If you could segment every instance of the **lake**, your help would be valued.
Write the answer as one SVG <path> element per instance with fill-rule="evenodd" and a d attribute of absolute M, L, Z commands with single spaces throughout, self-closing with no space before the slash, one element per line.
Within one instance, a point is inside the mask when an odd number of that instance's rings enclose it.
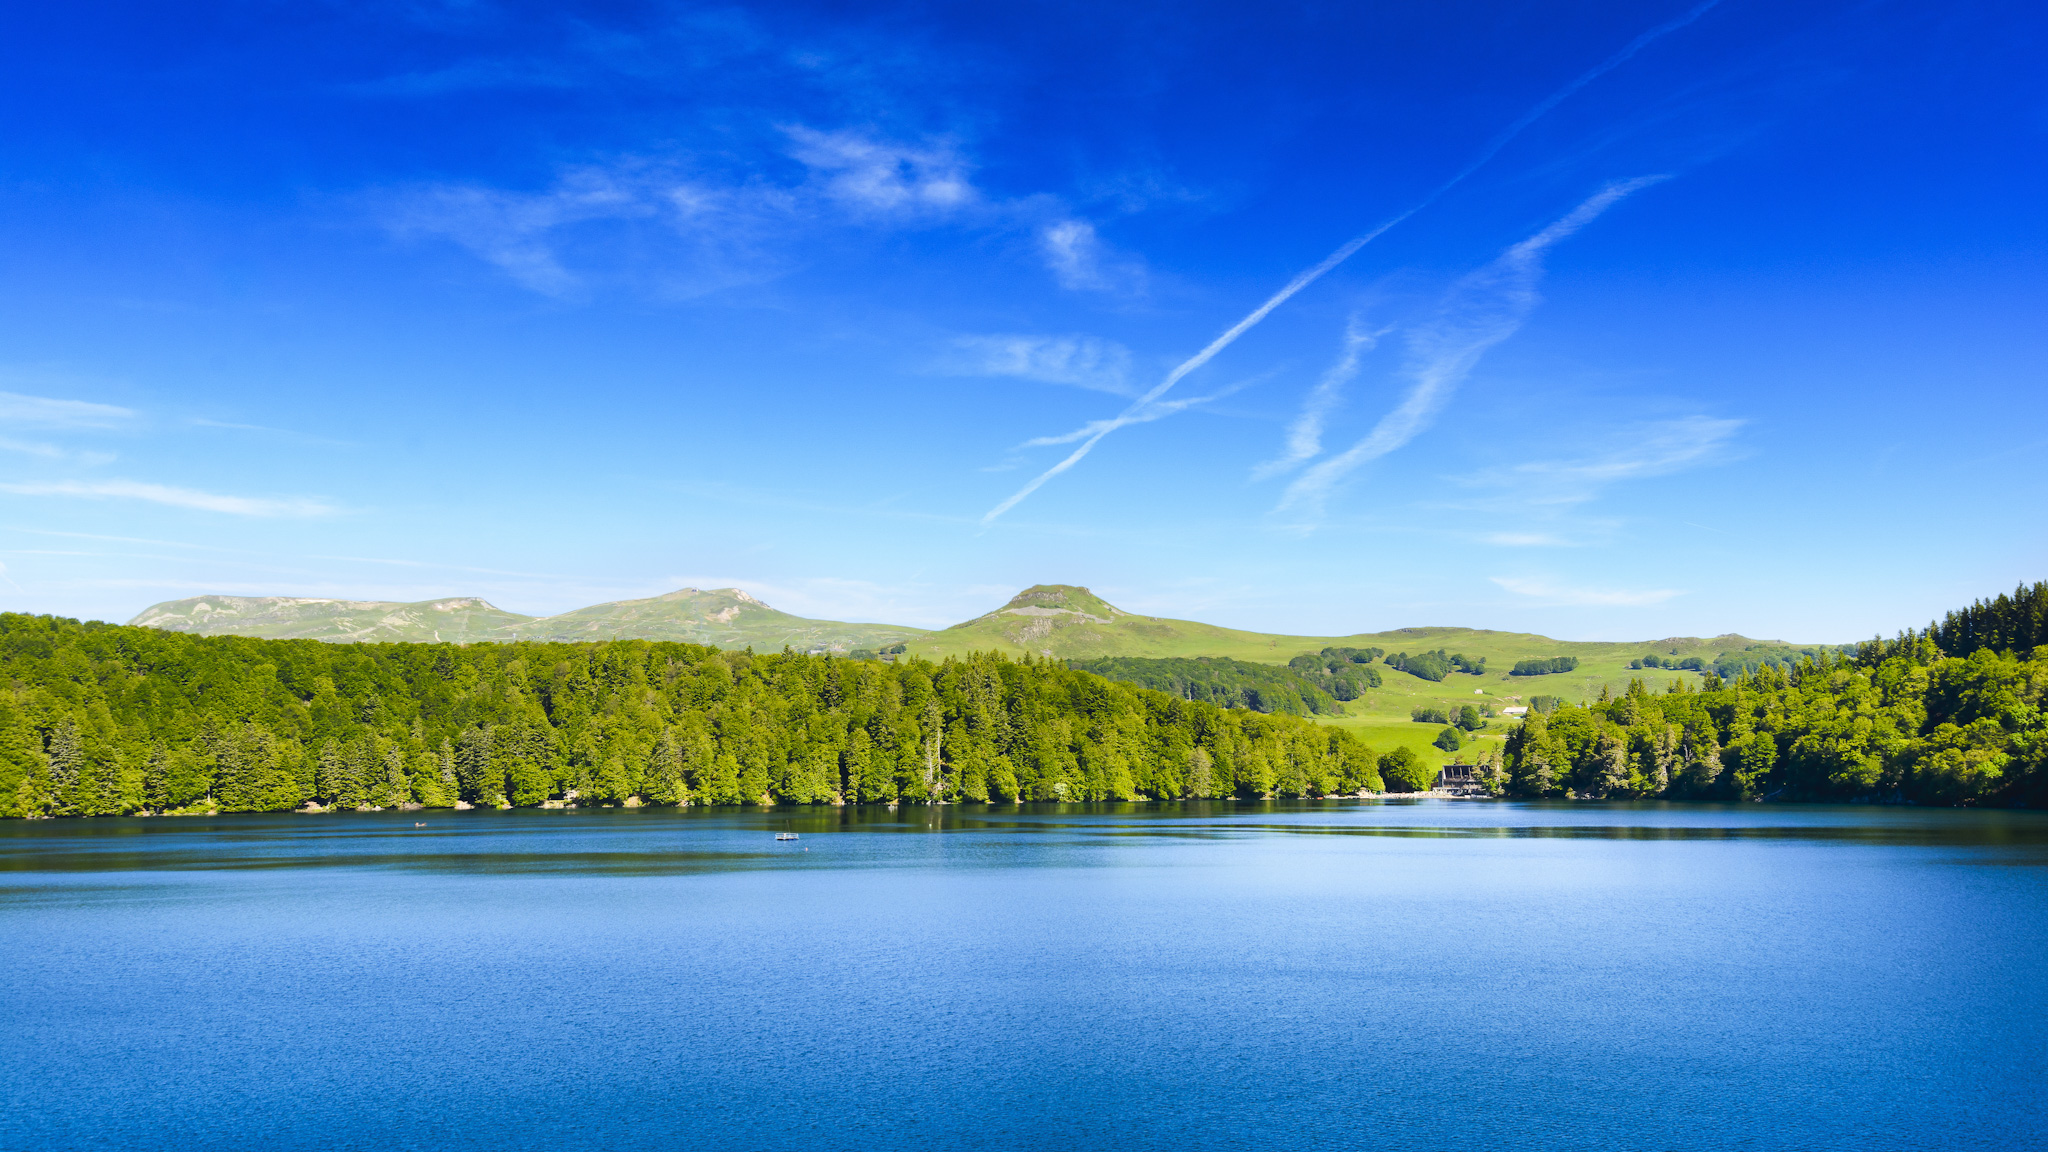
<path fill-rule="evenodd" d="M 0 823 L 1 1147 L 226 1149 L 899 1149 L 2028 1148 L 2048 1144 L 2048 814 L 1887 808 L 1316 801 L 910 809 L 449 811 Z"/>

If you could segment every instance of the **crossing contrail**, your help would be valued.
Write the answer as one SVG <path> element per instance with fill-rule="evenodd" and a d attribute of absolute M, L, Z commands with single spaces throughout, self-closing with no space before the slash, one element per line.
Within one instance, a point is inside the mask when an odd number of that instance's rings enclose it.
<path fill-rule="evenodd" d="M 1266 301 L 1195 354 L 1174 368 L 1159 384 L 1133 402 L 1119 415 L 1101 423 L 1071 454 L 1042 473 L 981 517 L 984 528 L 1057 476 L 1077 465 L 1107 435 L 1128 424 L 1140 422 L 1136 417 L 1190 373 L 1203 366 L 1286 301 L 1383 234 L 1429 206 L 1480 169 L 1520 133 L 1575 92 L 1633 57 L 1655 40 L 1692 24 L 1721 1 L 1705 0 L 1678 17 L 1649 30 L 1527 111 L 1479 150 L 1468 163 L 1418 201 L 1366 233 L 1345 243 L 1317 264 L 1297 275 Z"/>
<path fill-rule="evenodd" d="M 1542 255 L 1625 197 L 1667 177 L 1651 176 L 1610 184 L 1537 233 L 1509 247 L 1500 257 L 1458 283 L 1436 317 L 1411 336 L 1411 361 L 1407 370 L 1414 383 L 1405 398 L 1353 447 L 1310 468 L 1287 489 L 1276 512 L 1304 503 L 1316 506 L 1334 485 L 1362 464 L 1401 447 L 1427 427 L 1449 395 L 1489 349 L 1514 334 L 1537 303 Z"/>

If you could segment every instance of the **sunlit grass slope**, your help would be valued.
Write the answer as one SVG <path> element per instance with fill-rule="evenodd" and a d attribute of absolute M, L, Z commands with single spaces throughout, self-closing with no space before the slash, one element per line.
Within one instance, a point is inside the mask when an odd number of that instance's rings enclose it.
<path fill-rule="evenodd" d="M 1167 657 L 1224 657 L 1275 664 L 1328 647 L 1381 648 L 1390 653 L 1443 650 L 1487 662 L 1483 676 L 1454 671 L 1439 683 L 1375 662 L 1385 683 L 1345 706 L 1345 715 L 1317 720 L 1352 730 L 1382 752 L 1407 745 L 1435 764 L 1454 758 L 1432 744 L 1443 725 L 1412 722 L 1410 713 L 1417 705 L 1526 707 L 1531 696 L 1548 695 L 1575 702 L 1597 697 L 1604 686 L 1617 691 L 1639 677 L 1660 690 L 1678 680 L 1698 684 L 1700 673 L 1660 669 L 1630 670 L 1629 663 L 1649 654 L 1672 662 L 1695 656 L 1709 663 L 1722 653 L 1742 650 L 1760 642 L 1735 634 L 1709 638 L 1679 637 L 1618 643 L 1561 641 L 1538 635 L 1451 627 L 1417 627 L 1374 633 L 1327 636 L 1266 634 L 1125 612 L 1078 586 L 1041 585 L 1026 589 L 1002 607 L 977 618 L 925 636 L 910 645 L 910 653 L 934 659 L 979 650 L 1077 660 L 1108 656 Z M 1580 662 L 1572 672 L 1533 676 L 1510 675 L 1517 661 L 1572 656 Z M 1456 755 L 1469 760 L 1497 742 L 1512 720 L 1496 717 L 1486 732 Z"/>
<path fill-rule="evenodd" d="M 1448 627 L 1407 628 L 1377 633 L 1316 636 L 1255 633 L 1196 622 L 1132 614 L 1112 606 L 1083 587 L 1041 584 L 1025 590 L 1001 608 L 961 624 L 927 634 L 909 646 L 912 653 L 934 659 L 980 649 L 1074 660 L 1110 656 L 1171 657 L 1219 656 L 1275 664 L 1328 647 L 1380 647 L 1391 653 L 1445 650 L 1487 660 L 1489 670 L 1483 678 L 1456 672 L 1440 685 L 1391 669 L 1383 669 L 1388 687 L 1371 695 L 1395 700 L 1404 717 L 1411 702 L 1472 698 L 1475 686 L 1497 695 L 1542 693 L 1577 698 L 1597 691 L 1601 682 L 1627 683 L 1629 662 L 1649 653 L 1676 660 L 1696 655 L 1710 662 L 1720 653 L 1758 643 L 1738 635 L 1615 643 L 1560 641 L 1537 635 Z M 1518 660 L 1574 655 L 1581 663 L 1575 672 L 1527 678 L 1507 675 Z M 1637 676 L 1682 675 L 1654 670 Z"/>

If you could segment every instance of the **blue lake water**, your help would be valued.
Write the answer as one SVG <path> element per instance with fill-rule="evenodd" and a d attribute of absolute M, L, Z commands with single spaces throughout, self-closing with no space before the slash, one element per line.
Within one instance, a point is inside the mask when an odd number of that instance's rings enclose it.
<path fill-rule="evenodd" d="M 2048 814 L 1880 808 L 1351 802 L 863 810 L 582 810 L 5 822 L 0 828 L 0 1148 L 895 1150 L 899 1149 L 2026 1148 L 2048 1145 Z"/>

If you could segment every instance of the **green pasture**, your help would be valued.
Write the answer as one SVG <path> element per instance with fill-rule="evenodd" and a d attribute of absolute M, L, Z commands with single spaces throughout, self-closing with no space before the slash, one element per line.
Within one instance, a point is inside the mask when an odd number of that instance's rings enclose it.
<path fill-rule="evenodd" d="M 1437 767 L 1455 758 L 1432 744 L 1444 725 L 1414 722 L 1409 716 L 1416 705 L 1430 704 L 1452 711 L 1467 704 L 1500 709 L 1527 704 L 1530 697 L 1547 694 L 1574 703 L 1598 698 L 1603 686 L 1618 695 L 1634 677 L 1642 679 L 1656 692 L 1680 680 L 1697 689 L 1702 674 L 1662 669 L 1629 670 L 1628 662 L 1650 652 L 1667 657 L 1674 642 L 1661 642 L 1663 646 L 1617 645 L 1628 653 L 1592 660 L 1572 649 L 1581 646 L 1546 640 L 1546 651 L 1499 656 L 1477 644 L 1441 645 L 1454 652 L 1488 657 L 1488 672 L 1481 676 L 1452 672 L 1443 682 L 1434 682 L 1376 663 L 1385 684 L 1345 706 L 1346 715 L 1312 719 L 1352 732 L 1380 754 L 1405 745 Z M 1472 762 L 1492 747 L 1498 747 L 1518 719 L 1497 715 L 1454 756 L 1459 761 Z M 1550 655 L 1579 655 L 1581 664 L 1574 672 L 1527 677 L 1508 675 L 1514 660 Z M 1694 641 L 1698 648 L 1681 648 L 1680 656 L 1701 655 L 1709 658 L 1726 648 Z"/>

